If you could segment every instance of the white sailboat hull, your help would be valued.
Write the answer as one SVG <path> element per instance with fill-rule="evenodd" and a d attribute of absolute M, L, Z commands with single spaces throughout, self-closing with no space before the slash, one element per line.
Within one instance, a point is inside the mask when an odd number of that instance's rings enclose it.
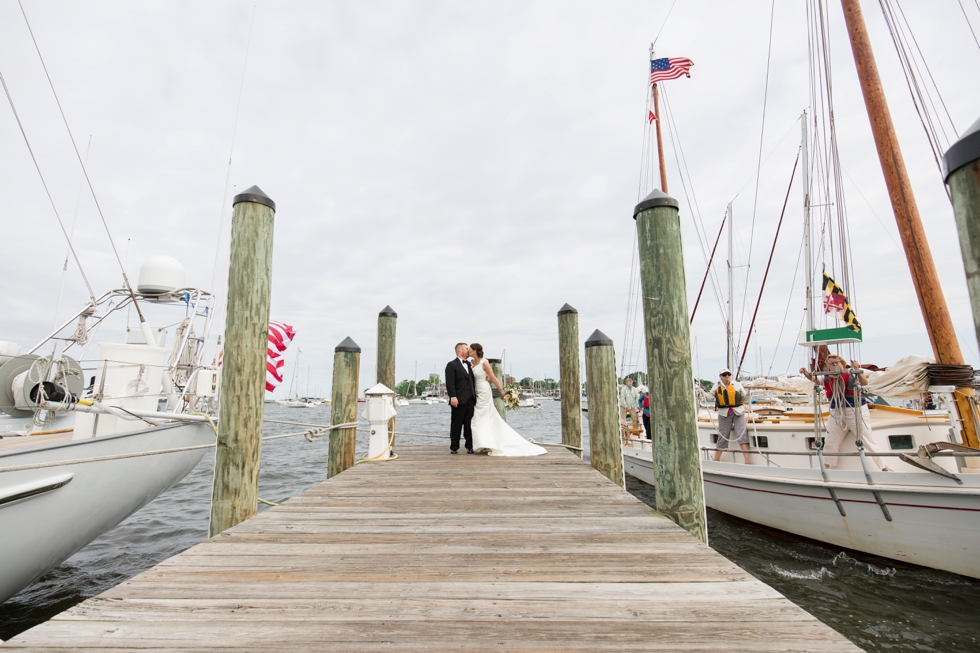
<path fill-rule="evenodd" d="M 980 539 L 980 474 L 959 474 L 963 485 L 929 472 L 872 472 L 874 485 L 869 485 L 862 471 L 855 470 L 827 470 L 829 482 L 824 482 L 819 469 L 778 467 L 701 460 L 705 502 L 709 507 L 742 519 L 826 543 L 888 558 L 980 578 L 980 559 L 977 555 L 977 543 Z M 625 472 L 652 485 L 656 481 L 649 441 L 639 446 L 623 446 Z M 890 522 L 874 496 L 873 491 L 878 492 L 890 516 Z M 830 493 L 832 487 L 846 515 L 841 515 Z"/>
<path fill-rule="evenodd" d="M 9 598 L 154 499 L 180 480 L 200 462 L 207 449 L 0 473 L 0 561 L 0 603 Z M 0 455 L 0 468 L 39 463 L 91 458 L 208 444 L 216 439 L 208 423 L 184 423 L 151 428 L 123 434 L 10 451 Z"/>

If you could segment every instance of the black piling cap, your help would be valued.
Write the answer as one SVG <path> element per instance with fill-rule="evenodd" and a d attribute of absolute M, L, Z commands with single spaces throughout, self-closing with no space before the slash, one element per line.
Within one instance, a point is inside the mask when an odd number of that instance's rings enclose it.
<path fill-rule="evenodd" d="M 557 315 L 559 316 L 567 314 L 576 314 L 578 313 L 577 309 L 576 309 L 569 304 L 565 303 L 558 312 Z"/>
<path fill-rule="evenodd" d="M 598 346 L 613 346 L 613 340 L 597 329 L 596 329 L 590 337 L 585 342 L 585 346 L 586 348 Z"/>
<path fill-rule="evenodd" d="M 650 193 L 634 208 L 633 218 L 636 219 L 636 216 L 642 212 L 658 206 L 666 206 L 680 208 L 676 199 L 664 193 L 660 189 L 655 189 Z"/>
<path fill-rule="evenodd" d="M 350 337 L 346 337 L 341 343 L 336 346 L 335 352 L 350 352 L 361 353 L 361 348 Z"/>
<path fill-rule="evenodd" d="M 487 358 L 486 360 L 492 364 L 500 364 L 502 363 L 502 359 L 498 358 Z"/>
<path fill-rule="evenodd" d="M 243 202 L 248 202 L 257 203 L 268 207 L 275 211 L 276 207 L 275 202 L 260 189 L 257 185 L 254 185 L 243 192 L 235 196 L 233 201 L 233 205 Z"/>
<path fill-rule="evenodd" d="M 388 305 L 379 313 L 379 317 L 392 317 L 397 318 L 397 313 Z"/>
<path fill-rule="evenodd" d="M 943 178 L 946 182 L 950 175 L 960 168 L 980 159 L 980 118 L 963 134 L 963 136 L 949 148 L 942 158 L 942 168 Z"/>

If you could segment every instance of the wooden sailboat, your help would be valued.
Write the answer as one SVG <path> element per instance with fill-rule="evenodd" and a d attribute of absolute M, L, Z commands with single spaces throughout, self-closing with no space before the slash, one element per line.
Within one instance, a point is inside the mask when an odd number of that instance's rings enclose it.
<path fill-rule="evenodd" d="M 707 454 L 714 451 L 718 430 L 710 418 L 699 422 L 699 439 L 705 454 L 702 465 L 706 505 L 746 520 L 843 547 L 980 578 L 980 562 L 975 555 L 975 544 L 980 534 L 980 474 L 970 473 L 979 460 L 972 391 L 956 388 L 950 403 L 956 408 L 945 418 L 919 411 L 879 408 L 872 411 L 875 439 L 888 446 L 884 453 L 894 472 L 875 471 L 852 436 L 841 445 L 838 467 L 826 470 L 820 444 L 821 414 L 818 397 L 816 413 L 779 416 L 749 425 L 752 447 L 750 466 L 726 459 L 715 463 Z M 937 362 L 961 366 L 963 361 L 899 150 L 858 1 L 842 0 L 847 27 L 880 159 L 918 297 Z M 627 439 L 623 448 L 625 472 L 648 482 L 653 482 L 652 442 Z"/>

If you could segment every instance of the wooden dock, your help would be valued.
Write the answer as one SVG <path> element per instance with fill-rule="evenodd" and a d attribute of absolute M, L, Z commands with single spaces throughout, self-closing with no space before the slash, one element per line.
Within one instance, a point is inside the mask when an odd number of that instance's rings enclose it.
<path fill-rule="evenodd" d="M 202 543 L 8 641 L 6 648 L 38 651 L 56 649 L 298 651 L 860 651 L 853 644 L 563 450 L 551 446 L 549 455 L 532 458 L 491 458 L 480 455 L 450 455 L 444 446 L 400 446 L 396 462 L 360 465 Z"/>

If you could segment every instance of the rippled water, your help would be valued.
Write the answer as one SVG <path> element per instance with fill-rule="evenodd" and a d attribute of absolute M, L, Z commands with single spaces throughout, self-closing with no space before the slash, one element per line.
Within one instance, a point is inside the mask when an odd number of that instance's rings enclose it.
<path fill-rule="evenodd" d="M 980 581 L 843 551 L 751 525 L 709 510 L 708 517 L 711 546 L 868 651 L 980 651 Z M 141 511 L 101 537 L 27 589 L 0 606 L 0 639 L 7 639 L 90 597 L 99 593 L 206 538 L 214 456 L 209 454 L 184 480 Z M 310 443 L 301 437 L 265 443 L 260 478 L 260 497 L 274 502 L 284 500 L 325 479 L 327 438 Z M 541 410 L 522 409 L 508 414 L 509 423 L 525 436 L 541 441 L 559 442 L 559 403 L 543 399 Z M 398 430 L 426 433 L 449 433 L 449 406 L 443 404 L 399 407 Z M 267 404 L 265 417 L 328 424 L 329 407 L 293 409 Z M 627 476 L 627 490 L 653 506 L 653 488 Z M 399 436 L 398 443 L 410 444 L 449 443 L 443 440 Z M 295 431 L 295 427 L 269 424 L 266 435 Z M 366 451 L 366 437 L 358 436 L 358 457 Z"/>

